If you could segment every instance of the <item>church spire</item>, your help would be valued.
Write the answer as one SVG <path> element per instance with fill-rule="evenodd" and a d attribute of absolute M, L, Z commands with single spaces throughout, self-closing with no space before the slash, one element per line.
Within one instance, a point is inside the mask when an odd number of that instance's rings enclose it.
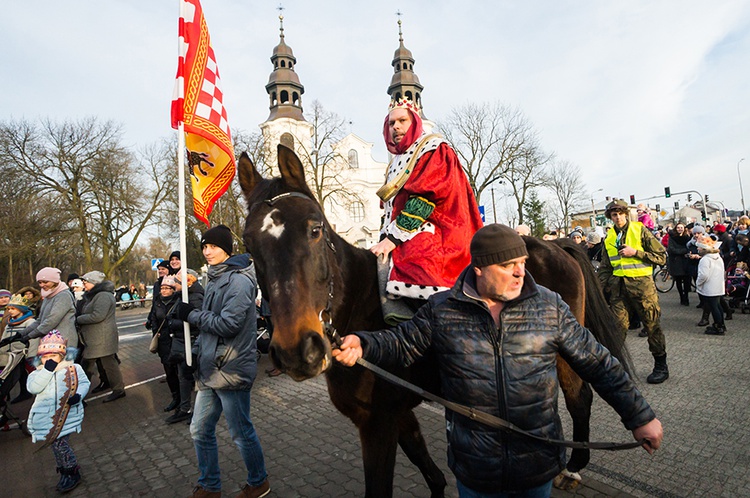
<path fill-rule="evenodd" d="M 408 98 L 420 108 L 420 113 L 423 118 L 421 96 L 423 88 L 417 76 L 413 71 L 414 59 L 411 52 L 404 45 L 402 29 L 401 12 L 396 12 L 399 17 L 398 23 L 399 31 L 399 48 L 395 51 L 392 63 L 394 69 L 394 73 L 387 91 L 393 102 L 404 98 Z"/>
<path fill-rule="evenodd" d="M 285 42 L 283 22 L 283 15 L 280 14 L 280 42 L 273 50 L 271 58 L 273 65 L 273 70 L 269 77 L 266 88 L 270 101 L 270 114 L 267 122 L 284 117 L 304 121 L 301 97 L 304 92 L 304 88 L 294 70 L 296 61 L 291 48 Z"/>

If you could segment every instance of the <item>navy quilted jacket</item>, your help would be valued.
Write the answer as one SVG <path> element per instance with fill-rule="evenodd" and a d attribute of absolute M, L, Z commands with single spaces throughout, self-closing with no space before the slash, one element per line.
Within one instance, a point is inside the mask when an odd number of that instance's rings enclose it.
<path fill-rule="evenodd" d="M 536 435 L 559 439 L 563 437 L 557 409 L 559 387 L 556 372 L 556 358 L 559 353 L 618 413 L 627 429 L 631 430 L 651 421 L 656 416 L 620 364 L 584 327 L 580 326 L 558 294 L 536 284 L 527 272 L 521 296 L 505 305 L 500 316 L 500 327 L 496 328 L 488 307 L 478 298 L 473 270 L 470 266 L 461 275 L 452 290 L 435 295 L 419 310 L 414 318 L 391 329 L 356 333 L 362 339 L 365 359 L 384 366 L 411 365 L 430 348 L 437 356 L 442 394 L 448 400 L 467 405 L 502 418 Z M 480 492 L 502 492 L 532 488 L 551 480 L 564 466 L 564 449 L 490 428 L 446 409 L 446 418 L 449 466 L 463 485 Z"/>

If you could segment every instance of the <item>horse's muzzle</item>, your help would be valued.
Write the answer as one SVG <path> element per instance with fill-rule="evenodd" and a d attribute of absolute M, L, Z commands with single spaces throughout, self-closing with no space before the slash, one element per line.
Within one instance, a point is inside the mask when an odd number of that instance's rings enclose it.
<path fill-rule="evenodd" d="M 275 366 L 295 380 L 300 381 L 312 378 L 326 371 L 332 364 L 331 350 L 329 342 L 317 332 L 309 331 L 302 334 L 302 338 L 296 347 L 291 349 L 283 349 L 272 341 L 269 350 L 269 354 Z"/>

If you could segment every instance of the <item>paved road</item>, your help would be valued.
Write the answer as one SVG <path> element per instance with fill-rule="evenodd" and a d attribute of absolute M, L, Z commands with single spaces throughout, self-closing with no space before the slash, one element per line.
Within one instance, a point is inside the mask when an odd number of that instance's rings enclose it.
<path fill-rule="evenodd" d="M 671 377 L 664 385 L 652 386 L 644 383 L 652 365 L 645 341 L 632 332 L 628 341 L 642 389 L 665 425 L 664 447 L 652 458 L 641 450 L 614 453 L 596 452 L 584 473 L 585 485 L 574 493 L 554 492 L 553 496 L 724 497 L 750 496 L 750 315 L 735 315 L 726 337 L 705 336 L 694 324 L 699 319 L 699 310 L 679 306 L 676 291 L 661 297 Z M 145 314 L 141 309 L 118 312 L 124 377 L 128 386 L 126 398 L 106 405 L 94 398 L 87 409 L 83 432 L 71 438 L 83 468 L 84 483 L 69 496 L 187 496 L 196 478 L 195 458 L 186 424 L 164 425 L 162 407 L 170 400 L 166 385 L 158 381 L 163 372 L 156 356 L 146 351 L 150 335 L 141 327 Z M 359 448 L 354 427 L 331 406 L 323 378 L 297 383 L 285 376 L 269 378 L 261 374 L 254 387 L 252 414 L 264 448 L 274 497 L 363 496 L 364 489 Z M 34 453 L 34 445 L 16 429 L 0 434 L 0 454 L 4 470 L 0 496 L 44 497 L 56 496 L 54 464 L 50 450 Z M 425 404 L 416 409 L 432 454 L 450 481 L 447 496 L 456 496 L 455 483 L 446 465 L 442 409 Z M 225 496 L 234 496 L 243 480 L 242 464 L 222 422 L 218 428 Z M 616 414 L 597 397 L 594 407 L 592 439 L 626 441 L 630 436 L 618 422 Z M 417 471 L 399 451 L 394 492 L 396 497 L 428 497 L 427 489 Z M 30 402 L 13 406 L 20 414 L 28 410 Z M 262 371 L 270 363 L 263 357 L 258 370 Z M 569 421 L 563 416 L 568 433 Z"/>

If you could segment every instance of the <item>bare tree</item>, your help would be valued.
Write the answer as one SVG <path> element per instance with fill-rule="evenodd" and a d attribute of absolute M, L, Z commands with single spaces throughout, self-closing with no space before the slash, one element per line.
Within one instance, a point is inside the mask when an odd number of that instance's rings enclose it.
<path fill-rule="evenodd" d="M 120 128 L 111 121 L 101 123 L 94 117 L 74 122 L 55 123 L 49 120 L 43 121 L 39 126 L 25 121 L 0 123 L 0 151 L 11 166 L 32 182 L 40 199 L 55 205 L 70 222 L 70 229 L 74 231 L 82 254 L 82 264 L 87 269 L 93 268 L 95 260 L 101 259 L 102 270 L 107 274 L 113 272 L 133 248 L 139 235 L 150 223 L 156 208 L 163 200 L 169 180 L 159 166 L 160 161 L 140 162 L 120 143 Z"/>
<path fill-rule="evenodd" d="M 555 206 L 554 211 L 558 211 L 554 217 L 558 222 L 560 226 L 557 228 L 563 228 L 567 230 L 570 224 L 570 215 L 574 211 L 575 207 L 581 203 L 585 194 L 584 185 L 582 181 L 580 167 L 568 161 L 556 161 L 552 166 L 549 173 L 549 179 L 545 186 L 555 195 Z"/>
<path fill-rule="evenodd" d="M 536 148 L 537 137 L 530 123 L 519 109 L 497 103 L 493 104 L 486 103 L 476 104 L 471 103 L 461 107 L 453 109 L 445 122 L 440 123 L 438 127 L 455 150 L 461 161 L 477 200 L 485 189 L 514 175 L 508 171 L 520 162 L 526 162 L 529 148 Z"/>
<path fill-rule="evenodd" d="M 306 181 L 323 209 L 339 206 L 348 206 L 353 202 L 362 202 L 361 193 L 353 189 L 347 181 L 348 159 L 341 154 L 336 146 L 346 134 L 346 120 L 332 112 L 326 111 L 320 102 L 316 100 L 312 104 L 311 110 L 307 118 L 313 126 L 311 149 L 302 143 L 302 153 L 300 159 L 305 169 Z"/>
<path fill-rule="evenodd" d="M 544 168 L 553 156 L 543 153 L 537 143 L 535 134 L 531 134 L 527 138 L 522 154 L 517 159 L 510 163 L 509 167 L 501 176 L 505 182 L 514 200 L 519 223 L 524 223 L 524 207 L 527 201 L 527 197 L 531 191 L 543 185 L 548 179 Z"/>

